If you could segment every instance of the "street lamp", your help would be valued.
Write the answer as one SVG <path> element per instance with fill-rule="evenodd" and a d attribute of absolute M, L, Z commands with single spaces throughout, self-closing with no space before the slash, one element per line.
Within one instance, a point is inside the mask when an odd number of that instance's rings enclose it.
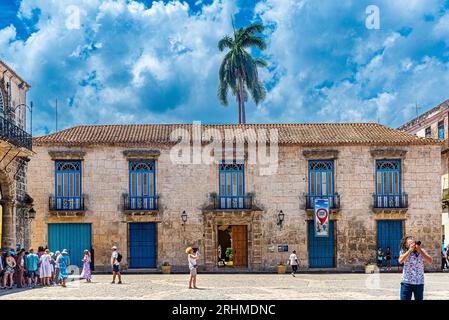
<path fill-rule="evenodd" d="M 187 215 L 185 210 L 184 210 L 181 215 L 182 222 L 183 222 L 182 224 L 184 225 L 186 223 L 187 219 Z"/>
<path fill-rule="evenodd" d="M 34 208 L 30 208 L 28 212 L 28 219 L 30 219 L 30 220 L 35 218 L 36 214 L 36 212 Z"/>
<path fill-rule="evenodd" d="M 32 124 L 32 120 L 33 106 L 33 102 L 31 101 L 29 107 L 28 105 L 23 103 L 15 106 L 14 109 L 13 107 L 14 114 L 18 107 L 25 106 L 30 112 L 30 130 L 31 136 L 33 135 Z"/>
<path fill-rule="evenodd" d="M 282 226 L 284 219 L 285 216 L 282 210 L 280 210 L 278 214 L 277 220 L 277 224 L 281 229 L 282 227 Z"/>

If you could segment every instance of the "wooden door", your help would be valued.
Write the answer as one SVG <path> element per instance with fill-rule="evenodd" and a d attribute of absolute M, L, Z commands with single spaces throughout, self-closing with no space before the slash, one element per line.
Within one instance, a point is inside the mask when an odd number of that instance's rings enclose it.
<path fill-rule="evenodd" d="M 232 244 L 234 252 L 234 266 L 240 266 L 247 267 L 248 263 L 247 250 L 247 225 L 232 225 Z"/>

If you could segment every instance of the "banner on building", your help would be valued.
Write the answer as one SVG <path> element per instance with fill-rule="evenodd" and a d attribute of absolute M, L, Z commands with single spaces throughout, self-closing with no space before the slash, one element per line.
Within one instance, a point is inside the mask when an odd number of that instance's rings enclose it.
<path fill-rule="evenodd" d="M 315 215 L 314 215 L 315 237 L 328 237 L 329 233 L 329 221 L 330 217 L 329 210 L 329 199 L 321 199 L 315 198 L 314 209 Z"/>

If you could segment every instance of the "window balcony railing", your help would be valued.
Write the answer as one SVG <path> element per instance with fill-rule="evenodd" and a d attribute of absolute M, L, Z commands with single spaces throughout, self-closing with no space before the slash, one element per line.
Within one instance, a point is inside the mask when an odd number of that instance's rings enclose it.
<path fill-rule="evenodd" d="M 332 195 L 314 195 L 306 194 L 304 195 L 306 200 L 306 209 L 314 209 L 315 203 L 315 199 L 328 199 L 329 203 L 329 208 L 332 209 L 340 209 L 340 194 L 336 193 Z"/>
<path fill-rule="evenodd" d="M 397 194 L 375 194 L 377 193 L 373 194 L 373 207 L 377 209 L 385 209 L 404 208 L 408 208 L 408 195 L 407 193 Z"/>
<path fill-rule="evenodd" d="M 158 200 L 159 196 L 129 196 L 129 194 L 125 194 L 124 197 L 124 207 L 126 211 L 149 211 L 158 210 Z"/>
<path fill-rule="evenodd" d="M 9 142 L 19 147 L 23 147 L 30 150 L 32 149 L 32 136 L 24 130 L 10 121 L 1 116 L 0 117 L 0 138 Z"/>
<path fill-rule="evenodd" d="M 85 211 L 85 198 L 83 194 L 82 196 L 74 197 L 64 197 L 56 196 L 58 197 L 50 196 L 49 199 L 49 210 L 52 211 Z"/>
<path fill-rule="evenodd" d="M 253 198 L 253 194 L 249 194 L 238 196 L 223 196 L 215 194 L 211 194 L 211 198 L 213 209 L 218 210 L 234 210 L 236 209 L 249 210 L 254 208 Z"/>

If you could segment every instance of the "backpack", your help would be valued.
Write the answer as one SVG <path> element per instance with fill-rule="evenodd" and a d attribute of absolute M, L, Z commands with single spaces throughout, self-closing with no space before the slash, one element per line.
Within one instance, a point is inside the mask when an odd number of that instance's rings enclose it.
<path fill-rule="evenodd" d="M 117 252 L 117 259 L 116 257 L 117 262 L 119 262 L 120 263 L 122 259 L 122 254 L 119 252 Z"/>

